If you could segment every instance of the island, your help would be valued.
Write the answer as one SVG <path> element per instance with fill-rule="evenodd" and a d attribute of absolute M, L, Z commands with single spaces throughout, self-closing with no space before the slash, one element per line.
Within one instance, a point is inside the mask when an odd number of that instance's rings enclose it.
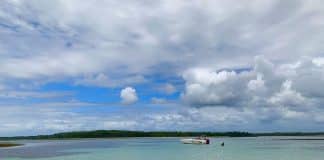
<path fill-rule="evenodd" d="M 69 132 L 57 133 L 49 135 L 24 136 L 6 137 L 0 137 L 0 140 L 11 140 L 32 139 L 63 139 L 84 138 L 111 138 L 132 137 L 194 137 L 203 135 L 211 137 L 225 137 L 223 136 L 232 137 L 250 137 L 254 136 L 253 134 L 246 132 L 236 132 L 238 131 L 230 132 L 191 132 L 169 131 L 135 131 L 115 130 L 97 130 L 93 131 L 79 131 Z"/>
<path fill-rule="evenodd" d="M 34 140 L 49 139 L 69 139 L 92 138 L 113 138 L 134 137 L 195 137 L 203 135 L 210 137 L 248 137 L 271 136 L 324 136 L 324 132 L 282 132 L 260 133 L 253 133 L 237 131 L 225 132 L 194 132 L 172 131 L 138 131 L 116 130 L 97 130 L 93 131 L 80 131 L 66 132 L 58 133 L 47 135 L 25 136 L 4 137 L 0 137 L 0 140 L 4 141 L 15 140 L 30 139 Z M 9 145 L 11 144 L 6 144 Z"/>

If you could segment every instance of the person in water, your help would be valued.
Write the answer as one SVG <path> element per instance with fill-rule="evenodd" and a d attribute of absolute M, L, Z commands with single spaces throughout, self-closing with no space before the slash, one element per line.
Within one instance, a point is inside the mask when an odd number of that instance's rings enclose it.
<path fill-rule="evenodd" d="M 221 144 L 221 145 L 223 148 L 225 144 L 224 143 L 223 141 Z"/>

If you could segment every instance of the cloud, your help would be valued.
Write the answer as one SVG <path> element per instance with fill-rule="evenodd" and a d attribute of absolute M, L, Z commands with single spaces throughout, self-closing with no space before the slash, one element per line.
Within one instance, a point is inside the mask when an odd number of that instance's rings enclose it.
<path fill-rule="evenodd" d="M 160 91 L 168 95 L 170 95 L 176 92 L 177 92 L 177 90 L 175 86 L 169 83 L 167 83 L 165 84 L 160 87 L 159 88 Z"/>
<path fill-rule="evenodd" d="M 250 75 L 245 73 L 238 74 L 234 71 L 225 71 L 215 72 L 208 69 L 191 69 L 184 73 L 183 77 L 186 83 L 185 86 L 185 90 L 182 95 L 182 99 L 190 105 L 197 106 L 219 105 L 220 106 L 231 106 L 240 101 L 241 98 L 244 98 L 244 87 L 245 89 L 244 80 L 245 84 Z"/>
<path fill-rule="evenodd" d="M 123 80 L 135 75 L 148 76 L 159 74 L 178 75 L 192 67 L 222 68 L 245 67 L 253 62 L 253 57 L 261 54 L 276 61 L 293 61 L 303 56 L 317 57 L 321 56 L 323 48 L 322 41 L 324 24 L 320 23 L 323 18 L 323 8 L 320 2 L 294 1 L 246 1 L 240 2 L 240 7 L 232 7 L 238 4 L 234 1 L 224 2 L 216 0 L 198 2 L 181 0 L 176 3 L 170 0 L 160 1 L 154 4 L 143 1 L 138 2 L 128 1 L 123 3 L 108 1 L 81 4 L 77 1 L 72 0 L 67 2 L 63 1 L 44 2 L 40 3 L 35 1 L 5 1 L 0 9 L 1 28 L 0 65 L 0 76 L 8 81 L 12 79 L 26 79 L 32 81 L 42 81 L 50 79 L 67 79 L 82 85 L 86 85 L 123 86 Z M 102 78 L 101 74 L 108 76 L 113 83 L 96 82 Z"/>
<path fill-rule="evenodd" d="M 163 98 L 160 98 L 154 97 L 152 98 L 151 99 L 151 103 L 156 104 L 163 104 L 167 103 L 167 100 Z"/>
<path fill-rule="evenodd" d="M 163 0 L 152 3 L 148 1 L 133 1 L 127 0 L 122 2 L 106 0 L 81 3 L 77 0 L 61 1 L 41 1 L 5 0 L 0 5 L 0 96 L 3 100 L 0 119 L 4 128 L 11 128 L 12 132 L 25 130 L 46 129 L 60 131 L 72 129 L 78 130 L 108 128 L 161 129 L 215 129 L 215 125 L 225 130 L 230 130 L 234 128 L 252 130 L 321 129 L 318 124 L 323 122 L 324 74 L 323 64 L 324 36 L 324 6 L 322 1 L 243 0 L 239 2 L 232 0 L 225 1 L 219 0 L 190 1 L 184 0 Z M 154 91 L 162 92 L 166 96 L 174 97 L 181 92 L 180 102 L 172 99 L 173 107 L 180 110 L 162 111 L 158 109 L 142 115 L 143 109 L 139 109 L 139 117 L 130 116 L 135 110 L 120 112 L 107 116 L 90 115 L 98 112 L 94 109 L 87 109 L 91 112 L 86 114 L 69 108 L 95 106 L 82 102 L 84 89 L 91 89 L 104 86 L 107 90 L 126 86 L 146 87 L 145 98 L 160 97 Z M 137 91 L 131 87 L 125 87 L 120 94 L 123 104 L 131 104 L 138 101 Z M 13 97 L 24 98 L 26 102 L 32 103 L 29 107 L 34 109 L 27 113 L 22 113 L 26 108 L 21 101 L 12 102 Z M 80 103 L 54 102 L 60 95 L 77 99 Z M 67 95 L 53 91 L 50 87 L 76 91 L 75 95 Z M 150 103 L 159 103 L 154 109 L 171 104 L 162 102 L 166 98 L 152 98 Z M 52 107 L 50 111 L 37 110 L 43 106 Z M 29 117 L 24 126 L 19 117 Z M 51 104 L 37 103 L 34 98 Z M 15 104 L 19 109 L 9 111 Z M 54 107 L 71 109 L 61 111 Z M 303 121 L 304 126 L 295 126 Z"/>
<path fill-rule="evenodd" d="M 122 99 L 122 103 L 128 105 L 132 104 L 138 101 L 138 99 L 137 94 L 135 89 L 131 87 L 125 87 L 127 88 L 122 89 L 120 93 L 120 98 Z"/>
<path fill-rule="evenodd" d="M 187 104 L 198 107 L 215 106 L 224 107 L 222 106 L 233 107 L 275 107 L 288 108 L 288 110 L 297 109 L 310 110 L 316 107 L 322 107 L 323 90 L 316 89 L 314 86 L 324 85 L 322 79 L 324 75 L 324 68 L 315 63 L 313 58 L 302 58 L 296 62 L 281 64 L 275 64 L 271 62 L 263 57 L 256 57 L 255 60 L 254 66 L 251 70 L 247 70 L 242 72 L 238 72 L 234 70 L 230 71 L 223 70 L 221 71 L 214 71 L 210 69 L 191 69 L 184 73 L 183 77 L 185 81 L 185 89 L 182 95 L 182 100 Z"/>
<path fill-rule="evenodd" d="M 292 83 L 291 81 L 287 80 L 284 82 L 283 83 L 281 89 L 278 93 L 275 93 L 271 98 L 270 96 L 269 102 L 273 104 L 273 105 L 286 106 L 298 106 L 305 105 L 305 98 L 299 93 L 291 89 Z"/>
<path fill-rule="evenodd" d="M 71 92 L 62 92 L 64 91 L 58 92 L 45 92 L 27 91 L 18 91 L 4 90 L 0 92 L 0 98 L 4 98 L 6 99 L 10 98 L 17 99 L 26 99 L 30 98 L 47 99 L 67 97 L 72 97 L 73 95 L 73 93 Z"/>
<path fill-rule="evenodd" d="M 0 85 L 0 91 L 1 91 L 5 89 L 5 86 L 1 84 Z"/>
<path fill-rule="evenodd" d="M 112 129 L 158 131 L 164 130 L 175 131 L 183 130 L 190 131 L 226 131 L 233 130 L 256 131 L 302 131 L 316 131 L 316 128 L 321 128 L 324 121 L 323 116 L 324 110 L 316 110 L 308 113 L 297 111 L 292 111 L 277 107 L 273 108 L 246 108 L 242 109 L 222 107 L 186 108 L 164 107 L 163 111 L 157 112 L 155 107 L 148 108 L 144 112 L 138 108 L 128 107 L 116 107 L 112 113 L 106 106 L 89 106 L 85 108 L 87 112 L 74 112 L 70 109 L 53 105 L 49 105 L 43 108 L 35 108 L 31 105 L 17 106 L 13 106 L 6 108 L 0 104 L 1 111 L 0 114 L 1 125 L 0 123 L 0 136 L 27 135 L 46 134 L 66 131 L 85 130 L 108 129 Z M 73 106 L 78 110 L 81 108 Z"/>
<path fill-rule="evenodd" d="M 112 87 L 116 87 L 128 85 L 133 85 L 137 84 L 144 83 L 147 81 L 144 77 L 140 75 L 130 76 L 123 76 L 123 78 L 114 78 L 112 79 L 110 78 L 106 75 L 102 73 L 101 73 L 97 75 L 87 76 L 85 78 L 81 79 L 77 79 L 75 83 L 77 85 L 91 86 L 108 87 L 108 88 Z"/>
<path fill-rule="evenodd" d="M 262 91 L 266 90 L 265 85 L 265 83 L 262 77 L 262 75 L 257 75 L 257 79 L 253 79 L 249 81 L 247 85 L 248 89 L 255 92 Z"/>

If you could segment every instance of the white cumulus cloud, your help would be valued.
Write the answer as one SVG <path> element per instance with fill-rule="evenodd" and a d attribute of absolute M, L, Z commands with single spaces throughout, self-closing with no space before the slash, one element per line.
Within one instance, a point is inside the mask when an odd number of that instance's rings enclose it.
<path fill-rule="evenodd" d="M 295 62 L 279 64 L 276 64 L 263 57 L 259 56 L 255 58 L 254 67 L 251 68 L 244 71 L 230 70 L 214 71 L 210 69 L 191 69 L 184 73 L 183 77 L 185 81 L 185 89 L 182 94 L 182 99 L 189 105 L 198 107 L 211 106 L 244 107 L 281 107 L 295 110 L 296 109 L 310 110 L 316 108 L 322 108 L 324 93 L 320 86 L 324 85 L 323 79 L 324 77 L 324 67 L 319 65 L 311 58 L 302 58 Z"/>
<path fill-rule="evenodd" d="M 135 89 L 131 87 L 127 87 L 123 89 L 122 89 L 120 93 L 120 98 L 122 99 L 122 103 L 128 105 L 132 104 L 138 101 L 138 97 Z"/>

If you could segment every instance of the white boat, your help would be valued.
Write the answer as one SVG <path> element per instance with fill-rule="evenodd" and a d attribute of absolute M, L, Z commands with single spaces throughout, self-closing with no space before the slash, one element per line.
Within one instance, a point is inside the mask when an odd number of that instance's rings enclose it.
<path fill-rule="evenodd" d="M 203 138 L 199 137 L 200 138 L 189 138 L 181 139 L 181 142 L 185 144 L 209 144 L 210 142 L 211 141 L 207 138 Z"/>

